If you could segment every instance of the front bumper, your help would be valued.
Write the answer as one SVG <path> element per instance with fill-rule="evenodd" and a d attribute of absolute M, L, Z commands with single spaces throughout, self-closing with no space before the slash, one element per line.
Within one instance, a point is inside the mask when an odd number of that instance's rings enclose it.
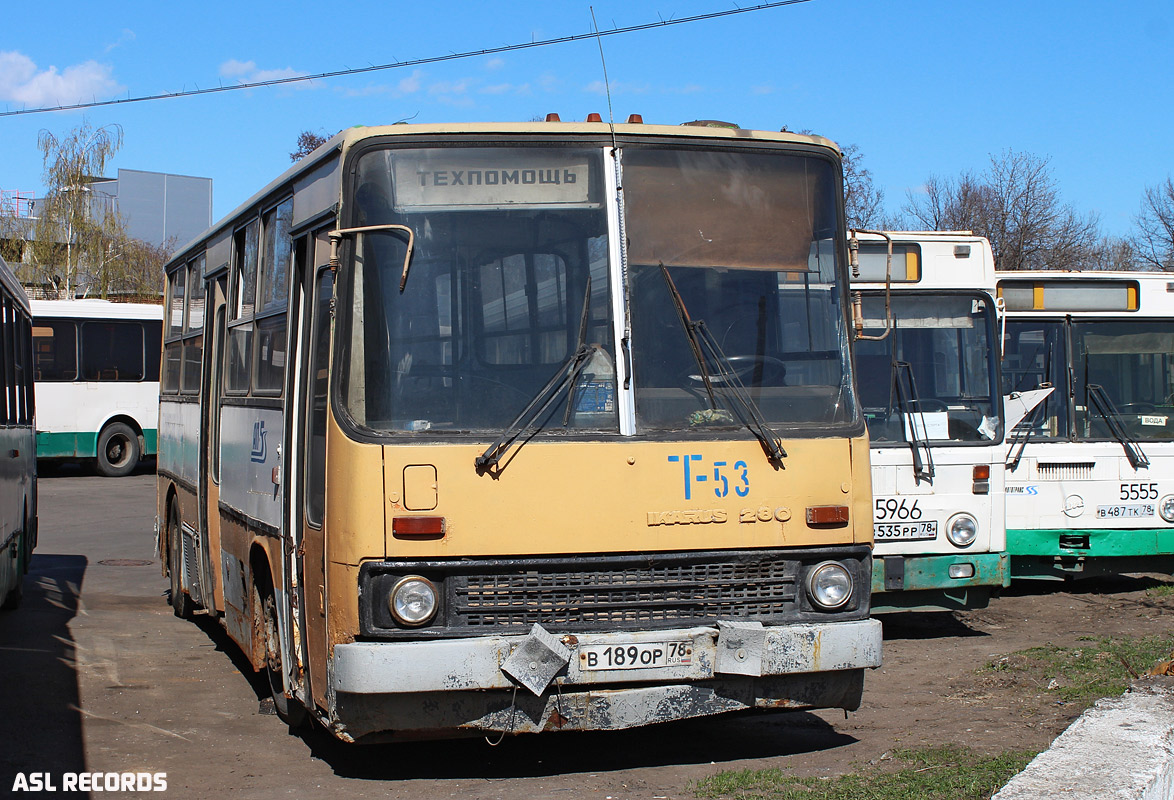
<path fill-rule="evenodd" d="M 1010 585 L 1009 557 L 1005 552 L 993 553 L 961 553 L 946 555 L 898 555 L 878 557 L 873 559 L 872 592 L 874 596 L 886 592 L 936 590 L 947 590 L 974 587 L 1005 587 Z M 973 566 L 973 572 L 969 577 L 954 578 L 949 575 L 950 566 Z M 873 605 L 878 604 L 874 598 Z"/>
<path fill-rule="evenodd" d="M 336 732 L 345 738 L 358 738 L 383 731 L 402 737 L 499 731 L 522 732 L 617 729 L 752 708 L 855 708 L 859 705 L 864 669 L 881 666 L 881 623 L 871 620 L 766 627 L 753 622 L 629 633 L 586 633 L 558 636 L 569 652 L 569 660 L 541 695 L 520 687 L 501 669 L 515 649 L 529 640 L 528 636 L 497 636 L 423 642 L 363 642 L 335 645 L 332 678 Z M 579 651 L 588 646 L 653 644 L 672 641 L 690 642 L 693 656 L 689 664 L 636 669 L 586 669 Z"/>

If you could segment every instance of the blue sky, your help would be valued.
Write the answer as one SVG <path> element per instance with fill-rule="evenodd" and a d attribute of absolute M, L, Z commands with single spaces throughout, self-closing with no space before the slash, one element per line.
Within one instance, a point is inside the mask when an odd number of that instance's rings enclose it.
<path fill-rule="evenodd" d="M 931 175 L 949 177 L 986 168 L 990 156 L 1010 148 L 1048 158 L 1062 198 L 1081 213 L 1100 213 L 1104 233 L 1126 235 L 1145 191 L 1174 173 L 1174 4 L 1170 0 L 923 2 L 813 1 L 602 39 L 616 120 L 640 112 L 646 122 L 674 124 L 695 119 L 724 119 L 748 128 L 811 130 L 859 150 L 893 211 Z M 287 1 L 280 3 L 8 3 L 0 36 L 0 110 L 163 93 L 390 63 L 585 33 L 592 29 L 592 7 L 601 29 L 637 25 L 735 8 L 729 0 L 597 0 L 494 3 L 441 0 L 426 3 L 348 2 L 327 5 Z M 328 135 L 355 124 L 527 120 L 557 111 L 564 120 L 581 120 L 592 110 L 607 115 L 598 44 L 578 42 L 292 85 L 0 119 L 0 190 L 40 192 L 42 164 L 35 140 L 43 127 L 61 136 L 81 122 L 122 125 L 126 141 L 107 173 L 120 167 L 210 177 L 214 182 L 214 217 L 221 217 L 286 168 L 301 130 Z"/>

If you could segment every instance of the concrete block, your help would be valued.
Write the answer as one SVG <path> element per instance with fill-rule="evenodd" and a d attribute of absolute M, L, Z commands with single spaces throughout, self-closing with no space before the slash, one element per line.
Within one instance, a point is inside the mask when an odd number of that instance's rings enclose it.
<path fill-rule="evenodd" d="M 1043 752 L 994 796 L 991 800 L 1039 800 L 1069 797 L 1073 800 L 1174 800 L 1174 679 L 1166 677 L 1148 677 L 1136 681 L 1128 692 L 1118 697 L 1101 699 L 1073 723 Z"/>

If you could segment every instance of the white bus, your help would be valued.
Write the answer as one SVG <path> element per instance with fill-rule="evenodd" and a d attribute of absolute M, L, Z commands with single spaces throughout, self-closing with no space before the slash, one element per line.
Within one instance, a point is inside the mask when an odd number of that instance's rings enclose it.
<path fill-rule="evenodd" d="M 861 401 L 869 427 L 875 548 L 872 584 L 874 611 L 985 607 L 993 591 L 1009 583 L 1003 519 L 1002 410 L 997 373 L 999 359 L 993 258 L 988 240 L 968 233 L 898 232 L 887 234 L 857 232 L 859 275 L 853 277 L 853 290 L 860 293 L 865 328 L 855 350 Z"/>
<path fill-rule="evenodd" d="M 32 301 L 35 380 L 39 405 L 37 419 L 37 458 L 61 460 L 95 460 L 98 473 L 114 478 L 134 471 L 142 457 L 156 453 L 161 339 L 163 311 L 162 305 L 120 303 L 98 300 L 51 301 Z"/>
<path fill-rule="evenodd" d="M 1013 578 L 1053 579 L 1102 573 L 1171 572 L 1174 567 L 1174 274 L 1137 272 L 1040 272 L 1009 273 L 999 280 L 999 291 L 1008 308 L 1003 373 L 1005 392 L 1021 392 L 1049 386 L 1055 390 L 1010 436 L 1007 482 L 1007 526 Z"/>
<path fill-rule="evenodd" d="M 37 535 L 37 489 L 33 421 L 34 417 L 33 388 L 31 377 L 31 322 L 28 298 L 7 264 L 0 257 L 0 374 L 4 391 L 0 403 L 0 460 L 0 609 L 14 609 L 21 601 L 23 575 L 27 572 Z"/>

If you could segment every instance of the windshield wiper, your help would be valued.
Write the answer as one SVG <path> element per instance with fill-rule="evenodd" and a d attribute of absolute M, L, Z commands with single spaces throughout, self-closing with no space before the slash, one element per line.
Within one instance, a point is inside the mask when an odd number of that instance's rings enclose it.
<path fill-rule="evenodd" d="M 1020 463 L 1023 453 L 1031 437 L 1036 426 L 1039 422 L 1046 403 L 1040 403 L 1032 411 L 1028 419 L 1021 421 L 1012 431 L 1012 439 L 1009 450 L 1009 457 L 1005 465 L 1010 472 L 1014 472 Z"/>
<path fill-rule="evenodd" d="M 924 417 L 924 411 L 918 408 L 919 400 L 911 364 L 907 362 L 894 360 L 892 364 L 894 385 L 897 397 L 898 407 L 906 426 L 911 448 L 915 481 L 919 483 L 924 480 L 932 484 L 935 472 Z M 920 417 L 924 441 L 919 435 L 916 417 Z M 906 381 L 901 381 L 904 374 Z M 921 453 L 924 449 L 924 460 Z"/>
<path fill-rule="evenodd" d="M 781 437 L 771 429 L 731 363 L 703 320 L 693 321 L 689 315 L 683 299 L 665 266 L 661 263 L 660 268 L 701 375 L 710 404 L 710 411 L 720 414 L 714 390 L 714 384 L 707 361 L 707 354 L 714 363 L 722 392 L 735 402 L 735 409 L 742 420 L 760 442 L 769 460 L 781 468 L 783 460 L 787 455 L 782 445 Z"/>
<path fill-rule="evenodd" d="M 1088 398 L 1101 416 L 1105 419 L 1107 426 L 1114 437 L 1121 443 L 1129 461 L 1134 470 L 1145 467 L 1149 467 L 1150 461 L 1141 449 L 1137 441 L 1131 438 L 1125 430 L 1121 422 L 1120 414 L 1113 404 L 1101 385 L 1090 383 L 1086 385 Z"/>
<path fill-rule="evenodd" d="M 513 444 L 536 420 L 541 419 L 546 411 L 563 392 L 572 386 L 595 352 L 595 347 L 586 344 L 587 331 L 590 312 L 591 279 L 588 275 L 576 349 L 559 367 L 550 379 L 493 444 L 474 460 L 478 473 L 499 466 L 500 460 Z M 563 421 L 564 427 L 568 424 L 574 392 L 568 391 L 567 406 Z"/>

